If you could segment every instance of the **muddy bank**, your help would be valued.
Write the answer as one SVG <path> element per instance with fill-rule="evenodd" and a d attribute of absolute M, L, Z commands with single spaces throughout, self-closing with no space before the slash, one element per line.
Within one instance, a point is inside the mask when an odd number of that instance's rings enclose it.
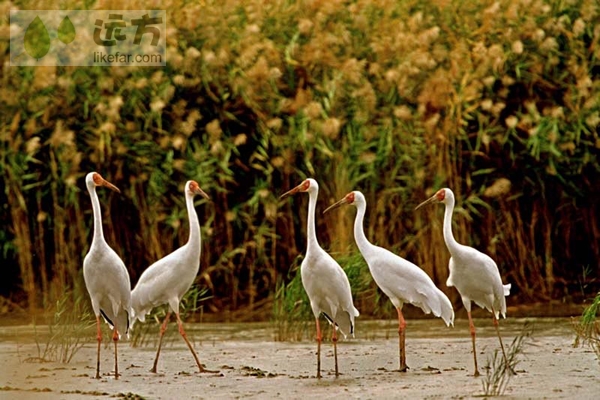
<path fill-rule="evenodd" d="M 141 348 L 133 348 L 123 341 L 119 351 L 121 379 L 117 380 L 109 374 L 113 369 L 112 346 L 102 347 L 101 380 L 92 379 L 95 373 L 95 342 L 89 342 L 77 353 L 70 364 L 36 361 L 37 348 L 29 327 L 0 327 L 0 362 L 2 366 L 0 381 L 0 399 L 86 399 L 123 397 L 155 399 L 274 398 L 297 399 L 305 397 L 316 398 L 468 398 L 481 396 L 483 377 L 472 377 L 471 343 L 466 320 L 458 319 L 455 328 L 446 328 L 439 319 L 407 321 L 407 362 L 410 368 L 407 373 L 398 373 L 398 345 L 394 321 L 366 321 L 357 325 L 357 338 L 340 342 L 338 352 L 341 376 L 336 379 L 333 375 L 333 351 L 330 343 L 323 343 L 322 380 L 315 379 L 316 344 L 312 341 L 294 342 L 274 342 L 272 328 L 267 324 L 189 324 L 189 333 L 202 361 L 208 368 L 220 370 L 214 374 L 198 374 L 192 356 L 182 340 L 175 335 L 171 335 L 161 356 L 158 375 L 148 372 L 154 359 L 155 349 L 151 343 Z M 517 366 L 517 375 L 511 378 L 504 398 L 595 398 L 600 390 L 600 365 L 594 353 L 587 347 L 573 348 L 574 336 L 569 319 L 512 319 L 502 322 L 502 334 L 506 344 L 510 344 L 528 320 L 533 328 L 533 336 L 525 344 Z M 498 347 L 498 340 L 488 319 L 478 320 L 478 359 L 483 376 L 489 358 Z M 172 324 L 169 330 L 177 332 Z"/>

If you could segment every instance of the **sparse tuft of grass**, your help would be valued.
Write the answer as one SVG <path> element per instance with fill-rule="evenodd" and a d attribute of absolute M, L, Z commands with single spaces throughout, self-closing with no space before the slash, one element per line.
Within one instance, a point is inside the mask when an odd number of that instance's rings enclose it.
<path fill-rule="evenodd" d="M 295 274 L 288 283 L 280 282 L 276 291 L 274 305 L 271 319 L 274 326 L 275 341 L 298 341 L 308 337 L 310 331 L 309 327 L 312 320 L 312 312 L 310 307 L 310 303 L 302 284 L 299 265 L 302 257 L 298 257 L 294 265 L 291 269 L 290 275 Z"/>
<path fill-rule="evenodd" d="M 37 326 L 35 339 L 38 351 L 38 355 L 37 359 L 41 362 L 54 361 L 65 363 L 69 363 L 77 352 L 83 347 L 86 342 L 90 341 L 90 337 L 87 333 L 96 322 L 86 306 L 87 297 L 79 296 L 74 298 L 72 292 L 65 292 L 48 312 L 52 317 L 47 326 L 47 335 L 38 336 Z"/>
<path fill-rule="evenodd" d="M 523 347 L 527 340 L 532 336 L 533 327 L 526 322 L 520 334 L 516 336 L 506 350 L 508 366 L 501 352 L 497 348 L 494 352 L 490 359 L 489 357 L 485 367 L 486 373 L 482 380 L 484 396 L 502 396 L 508 386 L 510 379 L 515 373 L 516 367 L 519 361 L 518 357 L 522 352 Z"/>

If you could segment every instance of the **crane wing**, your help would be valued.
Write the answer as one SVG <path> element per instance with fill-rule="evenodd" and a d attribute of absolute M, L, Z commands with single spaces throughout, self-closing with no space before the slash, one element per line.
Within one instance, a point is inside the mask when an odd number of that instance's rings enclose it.
<path fill-rule="evenodd" d="M 410 303 L 422 309 L 426 314 L 431 313 L 438 317 L 442 317 L 447 325 L 453 324 L 454 314 L 451 303 L 445 294 L 438 289 L 430 278 L 421 268 L 386 249 L 374 245 L 372 251 L 366 254 L 366 259 L 373 277 L 378 286 L 390 299 L 396 307 L 400 307 L 405 303 Z"/>

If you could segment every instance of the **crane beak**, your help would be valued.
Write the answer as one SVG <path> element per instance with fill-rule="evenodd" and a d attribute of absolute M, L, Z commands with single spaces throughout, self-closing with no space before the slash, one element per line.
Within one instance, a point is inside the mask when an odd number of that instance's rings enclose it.
<path fill-rule="evenodd" d="M 345 197 L 331 205 L 326 209 L 323 212 L 323 214 L 327 213 L 329 211 L 337 208 L 343 205 L 348 204 L 346 197 Z"/>
<path fill-rule="evenodd" d="M 415 211 L 423 206 L 432 203 L 437 202 L 439 201 L 436 196 L 437 195 L 433 195 L 433 196 L 420 204 L 415 208 Z"/>
<path fill-rule="evenodd" d="M 209 196 L 199 187 L 198 187 L 193 190 L 193 193 L 199 195 L 208 200 L 211 200 Z"/>
<path fill-rule="evenodd" d="M 301 185 L 299 185 L 294 188 L 286 192 L 280 196 L 280 200 L 291 195 L 295 194 L 299 192 L 301 188 Z"/>
<path fill-rule="evenodd" d="M 120 190 L 113 184 L 102 178 L 102 182 L 101 185 L 107 187 L 112 190 L 118 192 L 116 193 L 120 193 Z"/>

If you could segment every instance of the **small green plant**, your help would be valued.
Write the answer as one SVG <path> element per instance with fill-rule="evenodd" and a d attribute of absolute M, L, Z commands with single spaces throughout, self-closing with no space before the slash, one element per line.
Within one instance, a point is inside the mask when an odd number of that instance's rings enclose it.
<path fill-rule="evenodd" d="M 533 327 L 526 323 L 523 328 L 520 334 L 515 337 L 506 352 L 507 359 L 505 363 L 503 355 L 496 349 L 490 359 L 489 357 L 485 367 L 486 373 L 482 380 L 483 384 L 484 396 L 502 396 L 508 386 L 510 379 L 515 373 L 515 369 L 519 361 L 517 356 L 522 352 L 523 346 L 532 335 L 533 331 Z"/>
<path fill-rule="evenodd" d="M 168 309 L 168 304 L 155 308 L 147 315 L 145 323 L 136 322 L 135 326 L 130 332 L 130 343 L 132 347 L 152 346 L 157 345 L 158 333 L 158 329 L 163 322 Z M 197 312 L 200 311 L 200 323 L 202 320 L 203 307 L 200 303 L 210 298 L 207 294 L 208 290 L 195 284 L 186 292 L 179 305 L 181 319 L 185 321 Z M 165 333 L 165 340 L 168 342 L 172 340 L 175 330 L 171 329 Z M 175 318 L 172 315 L 171 322 Z"/>
<path fill-rule="evenodd" d="M 77 352 L 83 347 L 85 343 L 90 341 L 91 336 L 88 333 L 95 323 L 95 321 L 86 304 L 87 299 L 83 296 L 74 297 L 72 292 L 68 291 L 63 294 L 49 311 L 52 318 L 47 325 L 48 333 L 42 337 L 38 336 L 37 326 L 35 330 L 35 339 L 38 351 L 38 355 L 37 360 L 41 362 L 56 361 L 63 363 L 69 363 Z"/>
<path fill-rule="evenodd" d="M 296 275 L 286 284 L 280 283 L 277 288 L 272 317 L 276 341 L 298 341 L 310 337 L 311 325 L 313 318 L 310 302 L 302 284 L 300 272 L 298 265 L 301 260 L 300 256 L 290 271 Z M 358 298 L 364 298 L 372 288 L 370 284 L 371 278 L 366 264 L 358 252 L 354 252 L 342 257 L 334 256 L 339 262 L 348 276 L 355 305 L 360 310 L 359 306 L 356 302 Z"/>
<path fill-rule="evenodd" d="M 301 257 L 298 257 L 294 266 L 291 268 L 290 273 L 295 273 L 295 276 L 286 284 L 282 282 L 278 284 L 275 296 L 274 306 L 272 316 L 272 322 L 274 326 L 275 336 L 275 341 L 298 341 L 308 337 L 309 328 L 309 324 L 312 319 L 312 313 L 309 300 L 303 287 L 298 263 L 301 262 Z"/>
<path fill-rule="evenodd" d="M 573 326 L 576 333 L 576 337 L 574 345 L 576 348 L 580 343 L 584 344 L 588 344 L 593 350 L 600 362 L 600 322 L 598 319 L 598 312 L 600 309 L 600 293 L 599 291 L 592 303 L 584 311 L 579 321 L 580 322 L 573 321 Z"/>

